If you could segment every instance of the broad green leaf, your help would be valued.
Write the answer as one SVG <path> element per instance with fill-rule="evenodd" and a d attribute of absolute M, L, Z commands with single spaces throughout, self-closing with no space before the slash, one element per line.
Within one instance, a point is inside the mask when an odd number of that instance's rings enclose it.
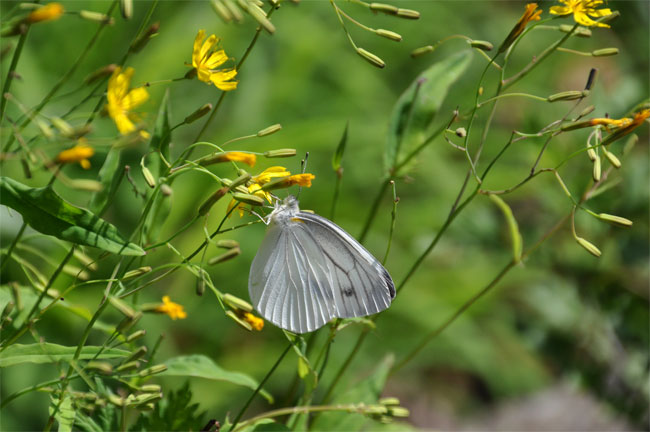
<path fill-rule="evenodd" d="M 0 367 L 6 367 L 23 363 L 50 363 L 60 361 L 71 361 L 77 348 L 76 346 L 66 346 L 49 343 L 38 343 L 36 344 L 14 344 L 0 352 Z M 99 346 L 84 346 L 78 359 L 89 359 L 93 358 L 100 359 L 108 359 L 125 357 L 131 352 L 114 348 L 109 348 L 103 349 Z"/>
<path fill-rule="evenodd" d="M 384 388 L 389 372 L 394 360 L 393 355 L 388 355 L 380 362 L 371 375 L 362 381 L 353 385 L 350 389 L 341 393 L 333 398 L 331 404 L 343 404 L 354 403 L 377 404 Z M 361 430 L 364 424 L 369 420 L 366 416 L 359 414 L 354 414 L 343 412 L 324 412 L 317 416 L 312 425 L 311 430 L 329 430 L 346 431 Z"/>
<path fill-rule="evenodd" d="M 144 251 L 138 246 L 125 240 L 118 232 L 116 227 L 93 214 L 87 210 L 77 207 L 63 200 L 51 187 L 37 188 L 31 188 L 3 175 L 0 179 L 0 204 L 13 208 L 23 216 L 24 221 L 37 231 L 74 243 L 96 247 L 108 252 L 124 255 L 145 255 Z"/>
<path fill-rule="evenodd" d="M 103 187 L 101 191 L 94 193 L 91 199 L 89 206 L 91 211 L 97 214 L 102 214 L 106 207 L 110 199 L 115 193 L 122 177 L 122 173 L 117 173 L 121 166 L 120 162 L 121 156 L 121 148 L 111 148 L 108 152 L 99 173 L 98 178 Z"/>
<path fill-rule="evenodd" d="M 52 403 L 48 409 L 51 416 L 54 412 L 54 416 L 58 424 L 58 432 L 72 432 L 75 419 L 75 412 L 70 394 L 68 392 L 59 406 L 59 399 L 55 398 L 52 399 Z M 58 410 L 56 408 L 58 404 Z"/>
<path fill-rule="evenodd" d="M 334 171 L 338 173 L 341 166 L 341 162 L 345 149 L 347 142 L 348 137 L 349 121 L 345 128 L 336 150 L 333 156 L 332 163 L 332 167 Z"/>
<path fill-rule="evenodd" d="M 159 375 L 171 376 L 190 377 L 194 377 L 220 381 L 225 381 L 253 389 L 257 388 L 258 384 L 254 379 L 249 376 L 239 372 L 233 372 L 225 370 L 219 366 L 211 359 L 203 355 L 190 355 L 171 358 L 165 362 L 167 370 Z M 269 393 L 262 389 L 259 393 L 270 402 L 268 403 L 273 403 L 273 398 Z"/>
<path fill-rule="evenodd" d="M 387 171 L 391 173 L 399 162 L 419 145 L 424 143 L 430 132 L 430 127 L 444 100 L 450 87 L 464 72 L 470 63 L 472 51 L 462 51 L 436 63 L 435 63 L 419 75 L 404 92 L 400 97 L 394 107 L 390 117 L 385 156 L 385 163 Z"/>
<path fill-rule="evenodd" d="M 506 220 L 508 227 L 511 240 L 513 258 L 515 262 L 519 262 L 522 254 L 522 237 L 519 230 L 517 222 L 513 214 L 511 209 L 507 203 L 497 195 L 492 194 L 488 196 L 492 202 L 496 204 L 503 214 Z"/>

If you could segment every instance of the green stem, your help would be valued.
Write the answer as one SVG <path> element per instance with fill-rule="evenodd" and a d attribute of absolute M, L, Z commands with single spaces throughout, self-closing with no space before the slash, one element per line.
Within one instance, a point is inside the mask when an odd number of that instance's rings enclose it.
<path fill-rule="evenodd" d="M 377 213 L 378 208 L 380 204 L 386 189 L 390 185 L 391 178 L 388 178 L 383 181 L 372 205 L 371 206 L 369 213 L 364 226 L 360 234 L 359 238 L 359 242 L 363 243 L 372 224 Z"/>
<path fill-rule="evenodd" d="M 524 77 L 543 62 L 549 55 L 563 44 L 567 40 L 571 37 L 579 25 L 576 23 L 571 30 L 567 34 L 550 46 L 539 55 L 519 72 L 511 77 L 503 81 L 503 90 L 509 87 Z"/>
<path fill-rule="evenodd" d="M 21 396 L 30 392 L 39 390 L 48 386 L 58 384 L 60 381 L 60 377 L 52 380 L 28 387 L 18 391 L 2 399 L 0 403 L 0 409 L 4 408 L 8 403 Z M 79 375 L 74 375 L 70 377 L 71 380 L 79 377 Z"/>
<path fill-rule="evenodd" d="M 395 226 L 396 218 L 397 204 L 399 201 L 397 197 L 396 192 L 395 182 L 391 181 L 392 190 L 393 194 L 393 207 L 391 213 L 391 223 L 389 232 L 389 236 L 387 246 L 384 257 L 382 261 L 382 265 L 386 265 L 385 264 L 388 258 L 392 243 L 393 235 Z"/>
<path fill-rule="evenodd" d="M 333 221 L 335 218 L 335 212 L 338 201 L 340 189 L 342 178 L 342 174 L 341 174 L 337 172 L 336 175 L 334 194 L 332 201 L 330 212 L 330 215 L 329 219 Z"/>
<path fill-rule="evenodd" d="M 0 347 L 0 352 L 4 350 L 19 338 L 29 327 L 33 323 L 32 316 L 36 311 L 40 305 L 41 302 L 46 295 L 50 288 L 69 260 L 73 255 L 75 246 L 72 246 L 62 261 L 51 276 L 48 282 L 25 318 L 21 328 L 15 331 L 13 335 L 5 342 L 4 341 Z"/>
<path fill-rule="evenodd" d="M 505 93 L 507 94 L 502 94 L 485 100 L 478 104 L 479 108 L 485 104 L 500 99 L 510 97 L 524 97 L 544 102 L 548 102 L 548 99 L 543 97 L 538 96 L 525 93 Z"/>
<path fill-rule="evenodd" d="M 29 31 L 31 26 L 27 25 L 23 35 L 22 33 L 20 37 L 10 65 L 0 97 L 0 122 L 4 119 L 4 115 L 7 101 L 5 94 L 9 92 L 10 90 L 16 68 L 24 46 Z"/>
<path fill-rule="evenodd" d="M 336 411 L 351 412 L 364 413 L 363 405 L 360 406 L 356 404 L 340 404 L 336 405 L 304 406 L 283 408 L 270 411 L 267 412 L 242 422 L 238 429 L 230 429 L 230 431 L 235 432 L 238 430 L 242 430 L 248 426 L 253 424 L 258 421 L 266 418 L 270 418 L 282 416 L 290 414 L 315 412 Z"/>
<path fill-rule="evenodd" d="M 6 264 L 9 260 L 13 251 L 23 234 L 27 226 L 26 222 L 23 222 L 19 230 L 11 244 L 6 252 L 1 264 L 0 265 L 0 272 L 3 270 Z"/>
<path fill-rule="evenodd" d="M 241 418 L 249 406 L 252 401 L 256 396 L 262 388 L 263 386 L 279 365 L 292 346 L 291 342 L 285 349 L 272 367 L 260 383 L 244 405 L 236 417 L 229 431 L 234 431 Z"/>
<path fill-rule="evenodd" d="M 361 346 L 368 334 L 368 330 L 364 329 L 358 338 L 355 344 L 350 353 L 338 371 L 337 374 L 330 384 L 326 393 L 322 400 L 324 404 L 329 401 L 332 395 L 334 390 L 344 373 L 347 369 L 359 350 Z"/>

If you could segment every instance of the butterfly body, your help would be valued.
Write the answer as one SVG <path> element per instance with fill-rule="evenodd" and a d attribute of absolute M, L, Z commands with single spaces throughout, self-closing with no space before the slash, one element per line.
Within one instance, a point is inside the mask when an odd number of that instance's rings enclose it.
<path fill-rule="evenodd" d="M 297 333 L 305 333 L 315 330 L 334 318 L 346 318 L 370 315 L 387 309 L 395 295 L 394 284 L 388 272 L 370 253 L 349 234 L 329 220 L 318 215 L 300 211 L 297 200 L 290 196 L 281 203 L 276 203 L 276 207 L 269 217 L 267 233 L 251 266 L 249 278 L 249 293 L 255 307 L 265 319 L 282 328 Z"/>

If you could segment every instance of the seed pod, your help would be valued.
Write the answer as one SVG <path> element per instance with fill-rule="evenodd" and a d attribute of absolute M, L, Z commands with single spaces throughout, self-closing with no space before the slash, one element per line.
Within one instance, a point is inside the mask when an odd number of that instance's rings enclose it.
<path fill-rule="evenodd" d="M 601 177 L 601 161 L 599 157 L 597 157 L 593 162 L 593 180 L 596 182 L 600 181 Z"/>
<path fill-rule="evenodd" d="M 116 372 L 121 373 L 136 370 L 140 367 L 140 362 L 138 361 L 132 361 L 123 364 L 117 367 Z"/>
<path fill-rule="evenodd" d="M 156 185 L 156 181 L 153 175 L 149 169 L 146 166 L 142 165 L 141 167 L 143 176 L 148 186 L 153 189 Z"/>
<path fill-rule="evenodd" d="M 186 124 L 190 124 L 202 117 L 204 116 L 212 110 L 212 104 L 207 103 L 209 104 L 205 104 L 188 116 L 184 119 L 184 123 Z"/>
<path fill-rule="evenodd" d="M 618 54 L 620 49 L 612 47 L 610 48 L 605 48 L 592 51 L 591 54 L 594 57 L 598 57 L 613 56 Z"/>
<path fill-rule="evenodd" d="M 139 330 L 131 334 L 126 338 L 126 342 L 129 343 L 134 341 L 142 337 L 146 334 L 146 331 L 144 330 Z"/>
<path fill-rule="evenodd" d="M 228 193 L 229 189 L 228 187 L 222 187 L 212 194 L 200 207 L 198 212 L 200 216 L 204 216 L 216 202 Z"/>
<path fill-rule="evenodd" d="M 163 364 L 159 364 L 151 367 L 150 368 L 139 371 L 138 375 L 141 377 L 144 377 L 156 374 L 161 373 L 167 370 L 167 366 Z"/>
<path fill-rule="evenodd" d="M 612 153 L 607 150 L 605 146 L 602 147 L 603 152 L 610 163 L 614 168 L 619 169 L 622 165 L 619 159 Z"/>

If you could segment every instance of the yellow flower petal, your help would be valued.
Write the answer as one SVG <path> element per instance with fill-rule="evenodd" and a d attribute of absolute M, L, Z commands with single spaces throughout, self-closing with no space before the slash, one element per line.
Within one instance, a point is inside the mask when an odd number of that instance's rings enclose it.
<path fill-rule="evenodd" d="M 192 60 L 192 67 L 196 69 L 198 79 L 209 84 L 213 84 L 222 91 L 228 91 L 236 89 L 237 85 L 237 81 L 229 81 L 237 75 L 237 71 L 233 68 L 220 70 L 216 68 L 225 63 L 229 58 L 223 49 L 218 49 L 219 39 L 214 34 L 209 36 L 204 42 L 202 42 L 205 37 L 205 30 L 199 30 L 195 39 L 193 47 Z"/>
<path fill-rule="evenodd" d="M 113 73 L 108 83 L 107 94 L 107 108 L 109 115 L 113 120 L 117 127 L 119 132 L 124 135 L 133 131 L 136 127 L 130 117 L 132 115 L 130 111 L 143 103 L 148 99 L 149 95 L 146 89 L 142 87 L 136 88 L 129 91 L 130 82 L 135 70 L 130 67 L 123 72 L 119 66 Z"/>
<path fill-rule="evenodd" d="M 38 22 L 54 20 L 58 19 L 64 12 L 63 6 L 59 3 L 54 2 L 44 5 L 33 11 L 27 16 L 26 21 L 30 23 L 34 23 Z"/>
<path fill-rule="evenodd" d="M 175 303 L 171 301 L 169 296 L 163 296 L 162 300 L 163 304 L 155 309 L 156 312 L 167 314 L 170 318 L 174 320 L 179 319 L 186 319 L 187 315 L 182 305 Z"/>
<path fill-rule="evenodd" d="M 79 162 L 83 169 L 90 169 L 90 163 L 88 159 L 94 155 L 94 149 L 86 144 L 80 143 L 71 148 L 61 152 L 57 155 L 56 160 L 59 163 L 70 163 Z"/>
<path fill-rule="evenodd" d="M 572 11 L 569 7 L 563 6 L 552 6 L 550 9 L 550 13 L 556 15 L 561 15 L 559 16 L 567 15 L 572 13 Z"/>

